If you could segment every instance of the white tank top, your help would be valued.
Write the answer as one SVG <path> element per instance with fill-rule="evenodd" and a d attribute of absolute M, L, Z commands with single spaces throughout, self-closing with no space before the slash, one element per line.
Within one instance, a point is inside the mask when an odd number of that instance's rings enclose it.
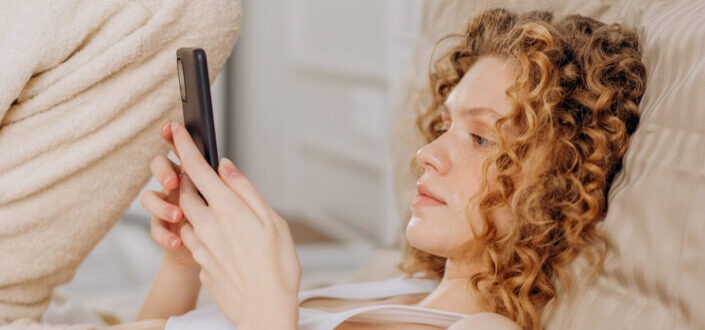
<path fill-rule="evenodd" d="M 338 312 L 323 311 L 318 309 L 299 307 L 298 330 L 330 330 L 347 320 L 386 322 L 413 322 L 446 328 L 469 314 L 458 313 L 415 306 L 392 304 L 385 304 L 360 307 Z M 401 295 L 429 293 L 440 283 L 436 280 L 403 277 L 380 281 L 342 284 L 316 289 L 300 291 L 298 299 L 299 304 L 311 298 L 373 299 L 384 298 Z M 168 319 L 165 330 L 197 329 L 230 330 L 235 329 L 220 311 L 217 305 L 212 304 Z M 475 315 L 493 313 L 476 313 Z"/>

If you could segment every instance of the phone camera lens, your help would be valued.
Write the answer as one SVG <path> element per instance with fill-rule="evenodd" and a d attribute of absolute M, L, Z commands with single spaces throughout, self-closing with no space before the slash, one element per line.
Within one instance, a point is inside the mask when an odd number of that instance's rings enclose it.
<path fill-rule="evenodd" d="M 182 62 L 180 58 L 177 59 L 178 75 L 179 79 L 180 93 L 182 102 L 186 102 L 186 93 L 184 79 Z"/>

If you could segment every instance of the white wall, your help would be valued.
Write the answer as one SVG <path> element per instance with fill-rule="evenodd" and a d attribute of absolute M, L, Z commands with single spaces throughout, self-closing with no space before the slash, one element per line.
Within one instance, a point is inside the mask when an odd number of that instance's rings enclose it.
<path fill-rule="evenodd" d="M 325 231 L 347 240 L 361 240 L 386 245 L 395 243 L 401 234 L 399 217 L 393 201 L 389 135 L 392 96 L 401 72 L 410 54 L 418 22 L 420 1 L 390 0 L 245 0 L 242 30 L 228 72 L 231 76 L 230 97 L 230 153 L 236 163 L 271 204 L 284 215 L 302 217 Z"/>

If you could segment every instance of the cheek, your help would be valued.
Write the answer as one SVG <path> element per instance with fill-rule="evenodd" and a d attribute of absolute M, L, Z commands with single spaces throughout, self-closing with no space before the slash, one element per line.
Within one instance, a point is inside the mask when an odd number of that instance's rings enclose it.
<path fill-rule="evenodd" d="M 458 163 L 457 169 L 464 170 L 455 170 L 447 185 L 447 190 L 444 195 L 447 205 L 440 207 L 421 208 L 416 212 L 412 212 L 412 216 L 405 230 L 405 236 L 410 245 L 420 250 L 442 257 L 453 257 L 458 255 L 463 245 L 474 238 L 473 230 L 482 233 L 486 227 L 480 219 L 479 211 L 476 204 L 480 199 L 475 199 L 475 204 L 467 205 L 469 199 L 479 190 L 481 183 L 481 161 L 474 159 L 469 159 L 462 163 Z M 497 174 L 493 165 L 488 169 L 489 189 L 493 190 L 496 186 L 492 183 Z M 470 214 L 466 216 L 465 207 L 469 207 Z"/>
<path fill-rule="evenodd" d="M 481 187 L 482 181 L 481 159 L 470 159 L 458 164 L 454 169 L 454 171 L 448 181 L 446 191 L 447 202 L 455 208 L 461 211 L 461 208 L 465 206 L 469 199 L 477 193 Z M 492 168 L 490 168 L 488 173 L 491 177 L 493 174 Z"/>

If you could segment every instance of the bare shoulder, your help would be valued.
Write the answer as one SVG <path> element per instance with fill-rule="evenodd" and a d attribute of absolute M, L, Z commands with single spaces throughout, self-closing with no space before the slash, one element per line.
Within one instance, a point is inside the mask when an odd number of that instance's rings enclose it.
<path fill-rule="evenodd" d="M 472 314 L 452 324 L 447 330 L 474 330 L 478 329 L 489 330 L 519 330 L 521 329 L 517 323 L 506 317 L 499 314 L 487 312 L 479 313 Z"/>

